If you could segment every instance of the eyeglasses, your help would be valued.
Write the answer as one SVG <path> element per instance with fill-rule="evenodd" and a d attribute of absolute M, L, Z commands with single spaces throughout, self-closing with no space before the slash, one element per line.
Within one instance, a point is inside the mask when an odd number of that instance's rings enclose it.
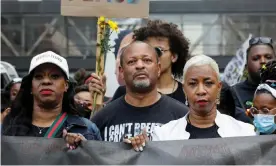
<path fill-rule="evenodd" d="M 165 52 L 170 50 L 170 48 L 168 49 L 164 49 L 160 47 L 155 47 L 155 48 L 157 52 L 159 57 L 164 53 L 165 53 Z"/>
<path fill-rule="evenodd" d="M 270 45 L 273 49 L 273 42 L 272 38 L 266 37 L 254 37 L 256 38 L 251 38 L 249 41 L 249 45 L 252 46 L 252 45 L 265 44 Z"/>
<path fill-rule="evenodd" d="M 276 108 L 271 109 L 269 110 L 268 108 L 264 108 L 259 110 L 257 108 L 253 107 L 252 106 L 249 110 L 252 115 L 263 113 L 261 114 L 269 114 L 272 110 L 276 109 Z"/>

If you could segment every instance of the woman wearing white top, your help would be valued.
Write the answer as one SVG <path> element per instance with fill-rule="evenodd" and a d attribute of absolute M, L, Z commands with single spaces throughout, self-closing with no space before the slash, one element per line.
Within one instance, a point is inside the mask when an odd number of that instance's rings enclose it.
<path fill-rule="evenodd" d="M 184 91 L 187 97 L 186 101 L 189 106 L 189 113 L 184 117 L 180 119 L 172 121 L 160 127 L 156 127 L 153 132 L 151 140 L 155 141 L 174 140 L 183 140 L 190 139 L 209 138 L 227 137 L 246 136 L 251 136 L 255 135 L 254 126 L 237 120 L 227 115 L 220 113 L 217 109 L 217 105 L 219 101 L 219 96 L 222 84 L 221 84 L 219 76 L 219 69 L 217 63 L 210 57 L 203 55 L 191 57 L 191 59 L 185 64 L 183 76 L 184 80 L 183 85 Z M 145 134 L 143 134 L 131 139 L 124 141 L 132 144 L 135 150 L 142 150 L 146 139 Z"/>

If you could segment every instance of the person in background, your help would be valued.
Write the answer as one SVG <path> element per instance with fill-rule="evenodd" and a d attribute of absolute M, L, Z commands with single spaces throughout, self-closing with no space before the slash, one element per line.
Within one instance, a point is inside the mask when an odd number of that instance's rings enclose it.
<path fill-rule="evenodd" d="M 250 112 L 254 118 L 253 122 L 255 126 L 258 133 L 262 135 L 267 134 L 276 134 L 276 61 L 271 61 L 261 68 L 261 84 L 258 86 L 254 96 L 253 102 L 253 106 L 250 108 Z"/>
<path fill-rule="evenodd" d="M 96 75 L 93 73 L 94 74 L 89 74 L 85 69 L 81 68 L 75 73 L 74 78 L 76 80 L 77 84 L 76 86 L 81 86 L 83 85 L 88 86 L 92 96 L 93 96 L 93 93 L 96 92 L 100 94 L 101 93 L 105 94 L 106 90 L 105 86 L 106 80 L 106 76 L 104 75 L 101 81 L 103 82 L 96 85 L 97 88 L 95 88 L 92 86 L 91 85 L 91 79 L 93 79 L 95 77 L 100 80 L 100 78 Z M 104 103 L 109 101 L 111 99 L 103 95 L 103 101 Z"/>
<path fill-rule="evenodd" d="M 185 104 L 185 95 L 182 88 L 182 84 L 177 80 L 181 80 L 183 70 L 185 63 L 189 56 L 189 43 L 182 33 L 175 24 L 171 23 L 164 22 L 160 20 L 148 21 L 147 26 L 139 28 L 139 29 L 134 31 L 134 40 L 139 41 L 143 41 L 149 44 L 154 47 L 158 47 L 161 50 L 162 54 L 160 58 L 161 68 L 161 74 L 159 78 L 157 83 L 158 91 L 163 94 L 167 95 Z M 113 97 L 113 101 L 122 96 L 125 95 L 126 87 L 119 87 L 115 93 Z M 95 80 L 92 86 L 96 87 L 97 83 L 96 84 Z M 97 84 L 100 86 L 100 83 Z"/>
<path fill-rule="evenodd" d="M 189 59 L 184 68 L 183 77 L 184 77 L 183 86 L 187 99 L 189 107 L 189 112 L 184 117 L 177 120 L 174 120 L 160 127 L 155 127 L 153 131 L 152 138 L 153 141 L 181 140 L 194 139 L 216 138 L 223 137 L 251 136 L 255 135 L 254 126 L 237 120 L 230 116 L 220 113 L 217 109 L 217 105 L 220 98 L 221 82 L 219 78 L 219 68 L 216 62 L 210 57 L 203 55 L 198 55 Z M 133 144 L 134 149 L 141 149 L 147 139 L 144 135 L 140 135 L 137 137 L 123 140 L 124 142 Z"/>
<path fill-rule="evenodd" d="M 84 68 L 80 68 L 80 69 L 76 71 L 74 75 L 74 79 L 76 82 L 77 83 L 76 86 L 80 86 L 86 84 L 86 80 L 89 79 L 90 75 L 89 72 L 87 72 Z"/>
<path fill-rule="evenodd" d="M 234 97 L 236 106 L 244 110 L 245 111 L 251 107 L 255 91 L 260 82 L 260 68 L 268 62 L 275 59 L 276 57 L 275 52 L 273 46 L 273 42 L 271 38 L 265 37 L 256 37 L 249 40 L 249 47 L 247 50 L 247 67 L 248 75 L 247 79 L 243 82 L 239 83 L 235 85 L 231 88 L 233 96 Z"/>
<path fill-rule="evenodd" d="M 8 114 L 10 111 L 10 107 L 12 103 L 15 99 L 20 89 L 21 84 L 22 80 L 22 78 L 15 78 L 4 87 L 3 96 L 1 96 L 5 99 L 1 99 L 1 123 L 2 123 L 4 119 Z M 3 104 L 2 102 L 3 100 Z"/>
<path fill-rule="evenodd" d="M 117 142 L 123 141 L 123 138 L 128 138 L 133 137 L 141 133 L 145 129 L 146 133 L 150 136 L 154 127 L 182 117 L 187 113 L 187 107 L 183 104 L 165 95 L 161 95 L 157 90 L 157 82 L 160 75 L 161 69 L 159 58 L 161 52 L 157 47 L 157 49 L 146 43 L 139 41 L 135 41 L 123 49 L 120 59 L 120 71 L 125 81 L 127 93 L 114 101 L 108 104 L 93 117 L 92 121 L 98 126 L 104 141 Z"/>
<path fill-rule="evenodd" d="M 58 138 L 64 137 L 67 143 L 67 145 L 70 149 L 74 149 L 79 142 L 83 140 L 101 140 L 99 131 L 95 124 L 84 118 L 79 117 L 72 98 L 68 94 L 73 90 L 68 81 L 69 79 L 69 68 L 66 59 L 51 51 L 48 51 L 32 57 L 28 75 L 23 78 L 20 90 L 16 98 L 12 104 L 10 112 L 5 119 L 2 128 L 2 134 L 8 136 L 31 136 L 35 137 Z"/>
<path fill-rule="evenodd" d="M 22 80 L 22 78 L 15 78 L 4 88 L 6 95 L 6 97 L 11 101 L 9 102 L 13 102 L 17 95 L 20 89 L 21 84 Z"/>
<path fill-rule="evenodd" d="M 125 81 L 123 80 L 123 76 L 121 75 L 119 71 L 120 63 L 120 57 L 122 52 L 121 50 L 133 41 L 133 32 L 129 30 L 123 30 L 118 34 L 118 38 L 116 39 L 115 40 L 114 50 L 114 54 L 116 58 L 116 63 L 115 68 L 116 66 L 115 72 L 117 80 L 120 86 L 119 86 L 114 95 L 109 101 L 112 101 L 122 96 L 120 95 L 126 93 L 125 85 Z M 103 94 L 104 95 L 106 91 L 106 77 L 104 74 L 102 78 L 101 78 L 94 73 L 93 72 L 89 78 L 88 78 L 86 82 L 90 82 L 90 89 L 91 89 L 93 93 L 94 91 L 99 94 Z"/>
<path fill-rule="evenodd" d="M 93 98 L 89 90 L 88 85 L 86 85 L 76 86 L 75 91 L 74 100 L 78 109 L 77 109 L 82 117 L 84 117 L 88 119 L 90 119 L 91 112 L 92 110 L 93 102 L 92 98 Z"/>
<path fill-rule="evenodd" d="M 253 105 L 250 109 L 250 111 L 254 119 L 253 123 L 256 128 L 257 133 L 261 135 L 270 134 L 276 134 L 276 86 L 272 87 L 270 85 L 266 84 L 260 84 L 257 88 L 253 101 Z"/>
<path fill-rule="evenodd" d="M 116 58 L 116 67 L 115 72 L 117 79 L 118 82 L 120 86 L 121 86 L 125 85 L 125 81 L 123 80 L 121 75 L 120 74 L 119 69 L 120 63 L 121 49 L 128 45 L 129 44 L 133 41 L 133 31 L 129 30 L 123 30 L 118 34 L 118 38 L 113 42 L 115 42 L 114 49 L 114 54 Z"/>

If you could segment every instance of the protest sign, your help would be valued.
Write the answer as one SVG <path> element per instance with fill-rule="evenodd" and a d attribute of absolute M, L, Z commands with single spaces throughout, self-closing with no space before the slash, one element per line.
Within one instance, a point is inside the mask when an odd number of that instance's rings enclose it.
<path fill-rule="evenodd" d="M 149 16 L 149 0 L 61 0 L 61 15 L 66 16 L 90 17 L 98 17 L 103 16 L 113 18 L 148 18 Z"/>
<path fill-rule="evenodd" d="M 3 136 L 1 142 L 1 164 L 6 165 L 72 165 L 90 165 L 94 164 L 101 165 L 171 165 L 177 164 L 200 165 L 267 165 L 265 164 L 271 165 L 276 163 L 276 143 L 276 135 L 270 135 L 266 136 L 257 136 L 245 137 L 227 138 L 201 139 L 174 141 L 148 142 L 143 152 L 135 152 L 130 145 L 123 143 L 116 143 L 97 141 L 88 141 L 83 143 L 75 150 L 67 150 L 64 139 L 52 139 L 33 137 L 9 137 Z"/>

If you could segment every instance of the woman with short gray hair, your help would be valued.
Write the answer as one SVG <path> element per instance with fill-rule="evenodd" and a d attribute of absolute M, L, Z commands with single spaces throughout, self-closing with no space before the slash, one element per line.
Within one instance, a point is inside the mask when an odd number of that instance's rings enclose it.
<path fill-rule="evenodd" d="M 211 58 L 205 55 L 199 55 L 191 58 L 186 64 L 184 68 L 183 77 L 184 77 L 183 86 L 186 97 L 186 104 L 189 105 L 189 112 L 184 117 L 177 120 L 174 120 L 160 127 L 155 127 L 152 136 L 152 141 L 179 140 L 194 139 L 227 137 L 248 136 L 256 135 L 253 125 L 239 121 L 230 116 L 220 113 L 217 109 L 217 105 L 219 102 L 219 96 L 222 85 L 219 76 L 219 68 L 216 62 Z M 137 137 L 124 141 L 128 143 L 132 143 L 133 147 L 141 149 L 147 139 L 144 134 L 142 140 L 140 134 L 138 142 L 136 138 Z"/>
<path fill-rule="evenodd" d="M 153 136 L 153 140 L 166 140 L 189 139 L 211 138 L 224 137 L 247 136 L 256 135 L 253 125 L 242 122 L 235 119 L 227 115 L 220 113 L 217 109 L 217 104 L 219 104 L 220 97 L 219 96 L 222 85 L 219 76 L 219 68 L 217 63 L 211 58 L 205 55 L 199 55 L 191 58 L 186 64 L 184 68 L 183 77 L 183 85 L 184 91 L 187 97 L 186 104 L 189 105 L 189 113 L 184 117 L 178 120 L 172 121 L 166 124 L 161 127 L 156 127 Z M 183 133 L 183 128 L 185 130 Z"/>

